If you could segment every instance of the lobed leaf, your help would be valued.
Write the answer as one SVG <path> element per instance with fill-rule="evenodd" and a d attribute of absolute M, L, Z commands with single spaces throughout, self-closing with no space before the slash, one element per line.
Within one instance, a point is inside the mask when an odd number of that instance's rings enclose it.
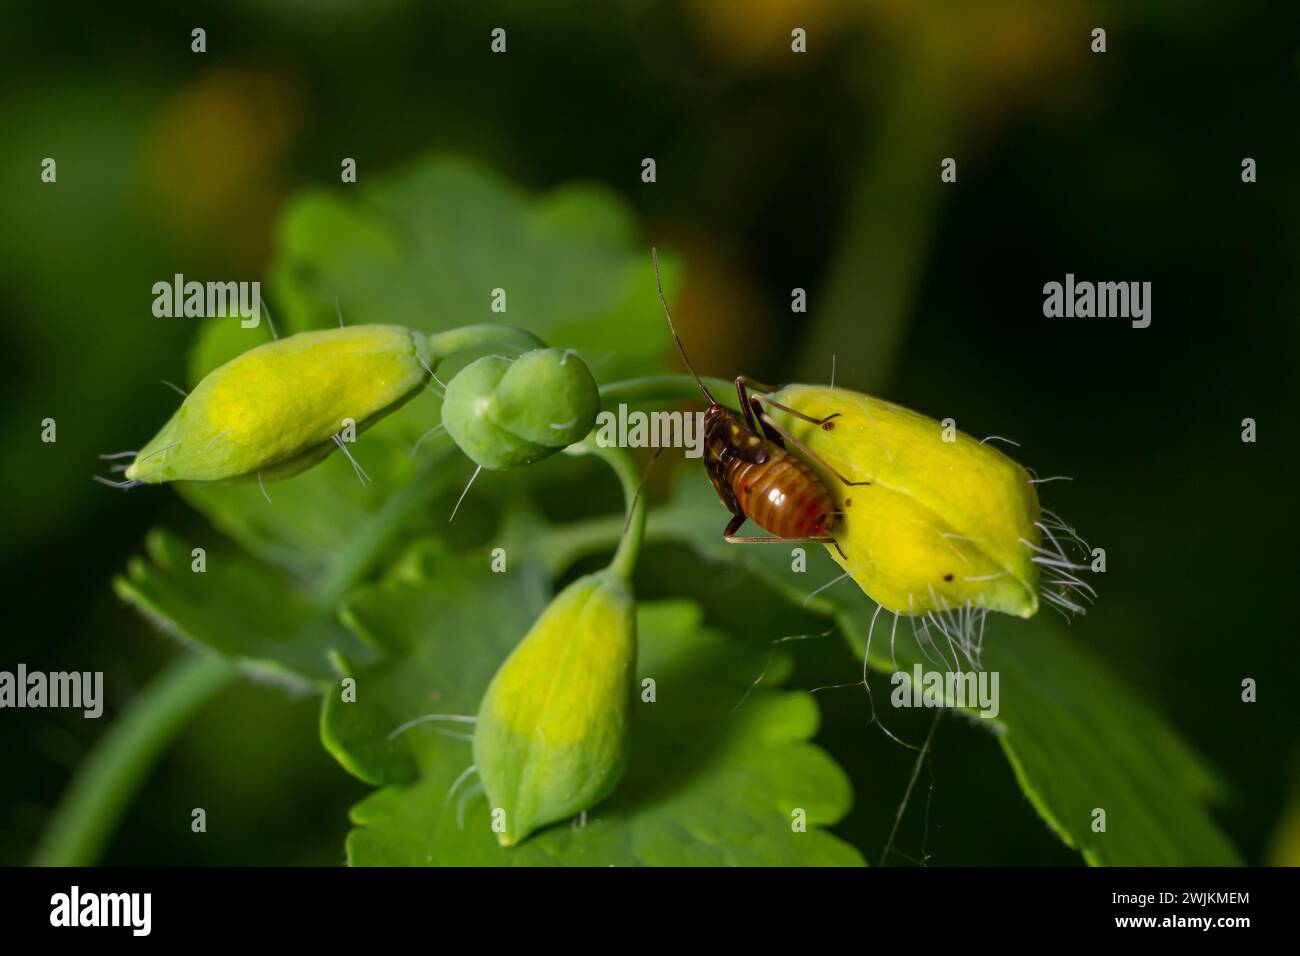
<path fill-rule="evenodd" d="M 212 551 L 205 555 L 206 569 L 201 573 L 193 570 L 192 546 L 169 532 L 154 530 L 146 540 L 147 557 L 132 558 L 126 574 L 114 578 L 114 591 L 173 637 L 202 644 L 247 666 L 291 683 L 320 682 L 335 676 L 328 655 L 335 650 L 358 656 L 369 656 L 369 652 L 331 613 L 314 605 L 308 596 L 267 566 L 234 551 Z"/>
<path fill-rule="evenodd" d="M 356 806 L 347 843 L 350 862 L 360 865 L 683 865 L 860 864 L 857 851 L 823 830 L 846 814 L 852 795 L 846 776 L 825 753 L 808 742 L 817 729 L 817 708 L 809 694 L 772 689 L 782 678 L 782 661 L 769 668 L 763 685 L 734 709 L 767 661 L 767 655 L 716 632 L 701 629 L 698 608 L 683 601 L 640 606 L 638 680 L 654 679 L 656 702 L 634 701 L 628 769 L 613 795 L 580 819 L 546 828 L 516 847 L 501 849 L 491 828 L 491 812 L 468 778 L 455 786 L 472 761 L 469 742 L 453 735 L 470 726 L 440 720 L 416 725 L 389 740 L 395 729 L 424 714 L 472 715 L 496 669 L 549 599 L 540 570 L 516 562 L 506 574 L 492 574 L 485 560 L 470 566 L 433 546 L 425 546 L 385 582 L 356 596 L 345 615 L 359 635 L 391 656 L 370 664 L 340 660 L 356 684 L 356 701 L 328 694 L 322 715 L 322 739 L 349 772 L 382 788 Z M 795 832 L 791 825 L 797 808 L 806 814 L 807 832 Z"/>
<path fill-rule="evenodd" d="M 972 718 L 972 723 L 996 734 L 1023 791 L 1060 839 L 1093 865 L 1236 865 L 1241 857 L 1206 808 L 1223 790 L 1214 773 L 1153 708 L 1111 674 L 1087 648 L 1087 618 L 1068 631 L 1042 614 L 1028 621 L 990 614 L 982 657 L 984 670 L 999 673 L 1000 712 L 995 719 Z M 812 547 L 806 574 L 791 571 L 790 546 L 730 546 L 720 536 L 727 515 L 703 475 L 686 474 L 669 507 L 651 511 L 649 533 L 653 538 L 681 540 L 706 555 L 740 563 L 810 609 L 832 615 L 859 655 L 863 653 L 875 619 L 869 662 L 872 669 L 891 675 L 897 667 L 909 673 L 915 664 L 934 669 L 912 635 L 907 618 L 901 618 L 891 658 L 890 638 L 894 615 L 882 612 L 847 579 L 838 580 L 833 565 Z M 1094 809 L 1106 810 L 1107 832 L 1092 832 Z"/>
<path fill-rule="evenodd" d="M 537 196 L 463 159 L 440 155 L 341 195 L 335 191 L 307 192 L 294 200 L 280 220 L 278 257 L 272 274 L 285 321 L 294 331 L 336 325 L 336 300 L 348 324 L 376 322 L 399 324 L 430 333 L 476 322 L 500 322 L 526 328 L 556 347 L 575 349 L 599 377 L 613 378 L 644 374 L 658 369 L 665 345 L 652 272 L 630 206 L 612 190 L 592 184 L 570 184 Z M 496 289 L 504 290 L 504 311 L 493 311 Z M 677 267 L 671 258 L 664 264 L 671 282 Z"/>

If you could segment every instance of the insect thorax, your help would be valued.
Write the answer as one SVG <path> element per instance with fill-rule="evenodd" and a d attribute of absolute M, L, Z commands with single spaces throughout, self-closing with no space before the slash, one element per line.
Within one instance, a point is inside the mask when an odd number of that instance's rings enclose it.
<path fill-rule="evenodd" d="M 768 457 L 767 442 L 759 435 L 750 430 L 736 414 L 718 405 L 712 405 L 705 413 L 703 424 L 705 439 L 705 451 L 706 465 L 722 465 L 732 458 L 737 457 L 760 464 Z"/>

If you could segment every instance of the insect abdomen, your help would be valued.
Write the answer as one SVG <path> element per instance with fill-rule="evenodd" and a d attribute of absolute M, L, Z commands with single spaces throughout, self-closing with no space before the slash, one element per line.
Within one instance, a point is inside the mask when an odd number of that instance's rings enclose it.
<path fill-rule="evenodd" d="M 819 476 L 801 460 L 774 446 L 769 446 L 769 459 L 761 464 L 753 464 L 734 457 L 726 462 L 727 483 L 747 517 L 769 533 L 782 538 L 821 537 L 833 527 L 836 509 L 833 500 Z"/>

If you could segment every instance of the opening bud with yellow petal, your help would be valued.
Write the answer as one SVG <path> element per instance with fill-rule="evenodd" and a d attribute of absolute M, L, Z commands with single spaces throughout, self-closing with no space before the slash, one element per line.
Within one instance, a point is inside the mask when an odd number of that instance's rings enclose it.
<path fill-rule="evenodd" d="M 624 768 L 630 703 L 633 695 L 636 652 L 634 601 L 629 587 L 619 574 L 606 570 L 577 579 L 557 595 L 495 675 L 480 706 L 473 743 L 474 761 L 494 814 L 504 810 L 504 828 L 497 832 L 502 846 L 515 845 L 540 828 L 591 808 L 613 790 Z"/>
<path fill-rule="evenodd" d="M 155 483 L 174 481 L 210 481 L 259 477 L 268 480 L 294 475 L 325 458 L 337 445 L 333 439 L 353 424 L 358 433 L 417 395 L 429 376 L 426 338 L 401 326 L 365 325 L 300 333 L 253 348 L 209 373 L 201 380 L 158 434 L 139 452 L 124 474 L 128 481 Z"/>
<path fill-rule="evenodd" d="M 534 463 L 584 438 L 594 426 L 601 404 L 596 384 L 586 364 L 572 351 L 546 348 L 527 352 L 514 359 L 492 354 L 479 359 L 462 369 L 448 384 L 441 416 L 448 432 L 466 455 L 485 468 L 496 471 Z"/>
<path fill-rule="evenodd" d="M 898 405 L 847 390 L 807 385 L 788 385 L 771 398 L 818 420 L 834 415 L 829 429 L 772 408 L 771 417 L 849 481 L 870 481 L 870 485 L 849 487 L 827 473 L 827 485 L 843 513 L 832 533 L 845 555 L 828 546 L 829 552 L 867 595 L 888 610 L 912 615 L 974 607 L 1030 618 L 1039 607 L 1039 564 L 1033 559 L 1041 541 L 1038 493 L 1026 470 L 999 450 L 938 421 Z"/>

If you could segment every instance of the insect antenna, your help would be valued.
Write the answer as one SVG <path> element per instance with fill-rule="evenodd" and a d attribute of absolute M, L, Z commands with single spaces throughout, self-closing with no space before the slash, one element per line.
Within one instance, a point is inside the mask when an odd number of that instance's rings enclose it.
<path fill-rule="evenodd" d="M 719 404 L 706 387 L 696 371 L 688 356 L 681 340 L 675 330 L 663 290 L 656 247 L 652 246 L 652 255 L 658 292 L 669 328 L 679 352 L 692 375 L 711 405 Z"/>

